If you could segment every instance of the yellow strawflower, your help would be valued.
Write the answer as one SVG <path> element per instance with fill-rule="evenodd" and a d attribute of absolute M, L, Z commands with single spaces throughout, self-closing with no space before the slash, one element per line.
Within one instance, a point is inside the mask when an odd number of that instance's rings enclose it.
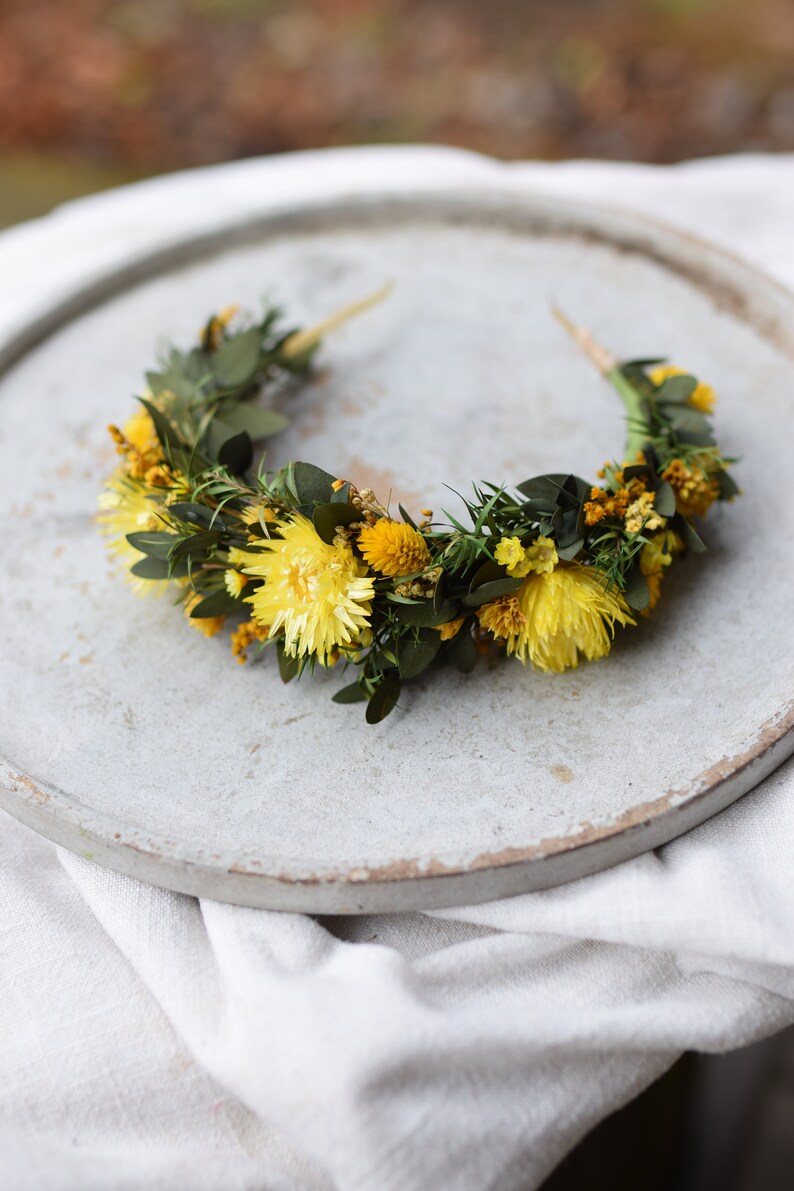
<path fill-rule="evenodd" d="M 368 628 L 375 583 L 347 544 L 329 545 L 320 538 L 310 520 L 296 513 L 289 520 L 276 523 L 281 538 L 262 540 L 262 553 L 248 555 L 253 561 L 244 568 L 246 574 L 264 578 L 265 582 L 245 601 L 251 604 L 256 622 L 269 626 L 271 637 L 283 629 L 285 651 L 290 656 L 315 655 L 322 664 L 332 664 L 337 647 L 346 647 L 358 641 L 363 630 Z"/>
<path fill-rule="evenodd" d="M 359 533 L 358 545 L 365 560 L 373 569 L 384 575 L 397 577 L 421 572 L 430 562 L 430 553 L 424 538 L 409 525 L 392 521 L 387 518 L 381 518 L 372 525 L 365 526 Z"/>
<path fill-rule="evenodd" d="M 506 641 L 507 652 L 523 662 L 529 661 L 540 670 L 559 672 L 578 665 L 580 654 L 591 661 L 609 653 L 615 622 L 624 625 L 635 623 L 621 594 L 615 589 L 607 591 L 602 574 L 593 568 L 574 563 L 561 563 L 551 571 L 529 574 L 516 594 L 493 602 L 495 608 L 484 605 L 480 612 L 480 623 Z"/>
<path fill-rule="evenodd" d="M 168 580 L 156 581 L 143 579 L 131 574 L 130 568 L 145 557 L 126 541 L 126 535 L 146 531 L 161 531 L 166 528 L 157 515 L 157 509 L 163 505 L 162 494 L 159 498 L 145 484 L 126 475 L 123 470 L 118 470 L 108 481 L 99 498 L 100 512 L 96 518 L 106 539 L 109 553 L 123 564 L 132 587 L 139 594 L 162 594 L 168 584 Z"/>
<path fill-rule="evenodd" d="M 686 403 L 707 415 L 712 415 L 717 398 L 714 389 L 708 384 L 698 381 L 697 385 Z M 659 386 L 668 378 L 680 375 L 692 375 L 684 369 L 671 365 L 655 367 L 648 374 L 651 380 L 655 385 Z"/>

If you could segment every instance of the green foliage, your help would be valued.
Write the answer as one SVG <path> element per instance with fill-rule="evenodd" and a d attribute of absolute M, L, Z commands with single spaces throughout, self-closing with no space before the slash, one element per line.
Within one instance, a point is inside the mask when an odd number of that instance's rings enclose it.
<path fill-rule="evenodd" d="M 290 336 L 278 330 L 278 312 L 271 308 L 258 323 L 233 334 L 217 318 L 209 321 L 199 346 L 185 352 L 171 350 L 156 371 L 147 374 L 151 395 L 139 399 L 151 416 L 168 467 L 179 475 L 178 499 L 168 503 L 166 488 L 152 506 L 162 527 L 128 534 L 127 541 L 141 556 L 130 569 L 138 579 L 182 579 L 182 601 L 195 594 L 189 617 L 251 617 L 248 598 L 264 580 L 247 574 L 239 596 L 231 595 L 223 579 L 228 569 L 242 566 L 233 550 L 256 556 L 269 539 L 279 539 L 284 521 L 297 512 L 311 519 L 319 538 L 328 545 L 344 545 L 362 562 L 357 540 L 361 521 L 376 522 L 387 511 L 316 465 L 298 460 L 278 471 L 254 470 L 254 444 L 286 427 L 284 413 L 254 402 L 258 395 L 293 373 L 306 371 L 313 347 L 297 359 L 284 348 Z M 473 485 L 458 517 L 445 512 L 446 524 L 420 524 L 399 504 L 401 520 L 425 539 L 429 563 L 415 575 L 375 576 L 366 640 L 340 650 L 339 670 L 354 667 L 356 678 L 332 695 L 336 704 L 366 702 L 366 722 L 379 724 L 396 706 L 403 684 L 444 663 L 466 675 L 476 667 L 481 652 L 478 610 L 490 602 L 517 593 L 525 581 L 495 560 L 501 539 L 514 539 L 527 552 L 540 537 L 551 539 L 561 564 L 576 563 L 599 570 L 607 587 L 616 586 L 633 612 L 642 612 L 649 604 L 649 586 L 641 566 L 641 552 L 650 539 L 645 523 L 630 532 L 622 513 L 610 512 L 587 523 L 594 487 L 576 474 L 552 473 L 527 478 L 512 489 L 489 482 Z M 631 489 L 653 493 L 653 512 L 678 534 L 689 552 L 706 549 L 696 529 L 677 511 L 675 491 L 661 475 L 674 459 L 705 470 L 718 482 L 720 499 L 729 500 L 739 492 L 714 441 L 709 419 L 689 403 L 698 381 L 692 376 L 676 375 L 655 386 L 648 371 L 657 361 L 632 361 L 613 368 L 608 377 L 625 404 L 628 425 L 627 466 L 608 464 L 601 485 L 611 495 Z M 280 676 L 286 683 L 315 668 L 316 657 L 292 657 L 285 651 L 283 635 L 275 634 L 265 645 L 275 647 Z M 464 623 L 449 640 L 442 640 L 440 627 L 461 617 Z"/>

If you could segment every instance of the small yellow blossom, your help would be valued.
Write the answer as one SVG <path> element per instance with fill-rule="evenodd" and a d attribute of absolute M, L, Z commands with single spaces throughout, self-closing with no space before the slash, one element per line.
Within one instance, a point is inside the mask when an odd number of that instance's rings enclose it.
<path fill-rule="evenodd" d="M 526 550 L 525 571 L 516 570 L 514 573 L 521 577 L 531 572 L 538 574 L 551 573 L 558 562 L 558 556 L 554 542 L 551 538 L 540 535 Z"/>
<path fill-rule="evenodd" d="M 207 597 L 195 591 L 184 604 L 184 614 L 188 619 L 188 623 L 194 628 L 209 638 L 215 635 L 223 628 L 226 618 L 222 616 L 210 617 L 191 617 L 192 610 Z"/>
<path fill-rule="evenodd" d="M 708 384 L 698 381 L 697 385 L 690 396 L 687 404 L 705 414 L 712 415 L 717 398 L 714 389 Z M 653 384 L 659 386 L 668 378 L 681 375 L 692 375 L 684 369 L 670 365 L 653 368 L 648 374 Z"/>
<path fill-rule="evenodd" d="M 464 622 L 464 618 L 457 618 L 457 619 L 435 626 L 436 630 L 439 632 L 441 641 L 446 641 L 452 639 L 457 634 Z"/>
<path fill-rule="evenodd" d="M 494 553 L 495 561 L 501 566 L 505 566 L 509 574 L 514 575 L 518 566 L 523 563 L 526 557 L 526 553 L 518 537 L 507 538 L 503 537 L 496 547 Z"/>
<path fill-rule="evenodd" d="M 224 574 L 224 582 L 227 592 L 234 598 L 239 597 L 243 589 L 249 581 L 247 576 L 232 568 L 228 568 Z"/>
<path fill-rule="evenodd" d="M 372 525 L 367 525 L 359 531 L 358 544 L 365 561 L 375 570 L 384 575 L 396 577 L 417 573 L 426 568 L 430 561 L 430 553 L 424 538 L 409 525 L 381 518 Z"/>
<path fill-rule="evenodd" d="M 358 640 L 362 631 L 368 627 L 375 582 L 347 545 L 330 545 L 324 542 L 306 517 L 296 513 L 290 519 L 277 522 L 280 538 L 262 540 L 262 548 L 243 569 L 246 573 L 266 580 L 245 601 L 251 604 L 256 622 L 268 625 L 271 635 L 283 630 L 285 651 L 290 656 L 315 655 L 322 664 L 332 664 L 339 647 L 346 648 Z"/>
<path fill-rule="evenodd" d="M 633 534 L 643 531 L 650 532 L 663 526 L 664 520 L 653 507 L 655 493 L 645 491 L 626 509 L 625 526 L 627 532 Z"/>
<path fill-rule="evenodd" d="M 124 456 L 124 470 L 132 477 L 138 479 L 143 477 L 149 470 L 163 462 L 164 454 L 156 432 L 152 418 L 146 409 L 142 408 L 125 422 L 121 430 L 112 424 L 107 429 L 116 443 L 117 452 Z"/>
<path fill-rule="evenodd" d="M 689 466 L 680 459 L 674 459 L 662 473 L 662 478 L 670 484 L 676 494 L 676 510 L 688 518 L 694 516 L 705 517 L 714 501 L 718 498 L 720 490 L 718 481 L 710 473 L 708 456 L 701 459 L 696 457 L 691 460 Z"/>
<path fill-rule="evenodd" d="M 256 641 L 263 641 L 268 638 L 269 630 L 267 626 L 259 624 L 255 620 L 250 620 L 239 625 L 231 634 L 231 642 L 232 652 L 239 664 L 244 664 L 247 659 L 247 649 Z"/>

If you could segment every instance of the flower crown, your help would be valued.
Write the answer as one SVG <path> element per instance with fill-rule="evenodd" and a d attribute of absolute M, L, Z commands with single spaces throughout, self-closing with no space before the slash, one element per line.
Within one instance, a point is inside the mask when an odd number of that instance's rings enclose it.
<path fill-rule="evenodd" d="M 260 322 L 238 328 L 235 308 L 210 318 L 192 350 L 170 352 L 158 372 L 149 372 L 139 410 L 121 427 L 108 427 L 122 459 L 101 494 L 99 519 L 111 552 L 123 561 L 138 592 L 173 591 L 190 625 L 212 638 L 231 623 L 231 649 L 237 660 L 274 648 L 284 682 L 317 666 L 353 667 L 357 678 L 332 696 L 337 703 L 367 702 L 366 721 L 379 722 L 394 708 L 403 682 L 444 663 L 468 674 L 481 656 L 501 654 L 555 673 L 605 656 L 611 648 L 615 625 L 634 625 L 657 605 L 665 571 L 679 555 L 706 549 L 692 522 L 738 491 L 708 424 L 716 396 L 710 386 L 660 360 L 616 361 L 583 329 L 557 317 L 620 395 L 627 413 L 628 436 L 621 463 L 606 463 L 595 486 L 575 475 L 548 474 L 515 485 L 475 484 L 461 519 L 439 524 L 427 508 L 415 519 L 399 504 L 399 519 L 369 490 L 305 462 L 253 472 L 254 443 L 284 429 L 287 418 L 253 400 L 286 374 L 305 374 L 324 333 L 383 297 L 381 292 L 307 331 L 279 331 L 280 311 L 270 307 Z"/>

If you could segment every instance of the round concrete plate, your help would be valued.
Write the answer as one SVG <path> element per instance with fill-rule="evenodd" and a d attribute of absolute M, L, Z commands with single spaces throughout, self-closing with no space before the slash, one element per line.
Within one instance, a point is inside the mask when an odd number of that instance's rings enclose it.
<path fill-rule="evenodd" d="M 793 748 L 794 641 L 788 628 L 794 579 L 794 509 L 784 477 L 792 475 L 794 300 L 773 283 L 714 249 L 633 215 L 474 186 L 451 193 L 427 188 L 271 208 L 211 236 L 180 242 L 88 286 L 9 341 L 0 392 L 5 567 L 0 596 L 0 774 L 3 806 L 42 833 L 98 862 L 172 889 L 255 906 L 318 912 L 394 910 L 478 901 L 557 884 L 653 848 L 714 814 L 766 776 Z M 245 668 L 233 663 L 226 634 L 209 642 L 186 627 L 168 599 L 138 599 L 109 563 L 94 521 L 96 494 L 115 459 L 104 426 L 125 417 L 159 345 L 191 342 L 209 311 L 234 301 L 256 310 L 263 294 L 276 299 L 303 325 L 392 279 L 393 297 L 327 341 L 312 383 L 281 400 L 295 421 L 272 448 L 271 464 L 305 458 L 407 506 L 459 513 L 471 480 L 515 483 L 544 471 L 573 470 L 588 478 L 623 446 L 620 403 L 553 322 L 553 302 L 623 357 L 664 353 L 713 383 L 721 397 L 716 422 L 723 450 L 742 456 L 735 470 L 743 498 L 715 510 L 704 529 L 711 551 L 674 567 L 657 617 L 620 637 L 607 660 L 555 677 L 513 664 L 484 665 L 467 678 L 443 671 L 407 687 L 395 713 L 379 727 L 366 726 L 361 707 L 331 703 L 338 673 L 282 686 L 273 655 Z"/>

